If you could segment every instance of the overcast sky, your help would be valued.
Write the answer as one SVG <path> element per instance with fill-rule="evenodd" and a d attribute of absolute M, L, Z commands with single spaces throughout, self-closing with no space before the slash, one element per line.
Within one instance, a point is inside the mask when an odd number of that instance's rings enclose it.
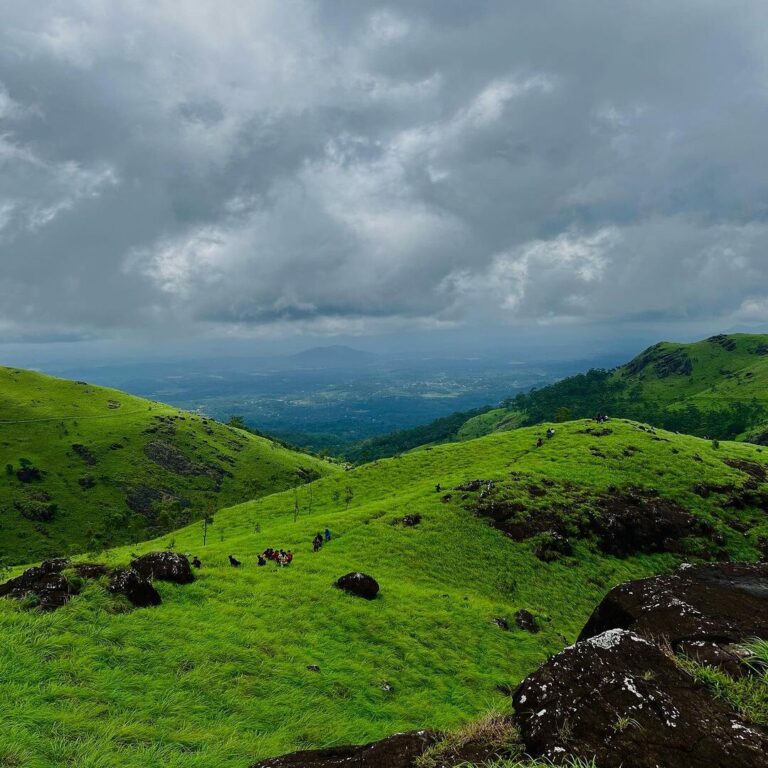
<path fill-rule="evenodd" d="M 761 0 L 305 0 L 5 0 L 0 4 L 0 339 L 6 341 L 119 338 L 151 343 L 158 338 L 264 337 L 415 333 L 455 328 L 482 336 L 492 329 L 538 328 L 543 339 L 587 327 L 612 334 L 707 331 L 763 327 L 768 313 L 768 3 Z"/>

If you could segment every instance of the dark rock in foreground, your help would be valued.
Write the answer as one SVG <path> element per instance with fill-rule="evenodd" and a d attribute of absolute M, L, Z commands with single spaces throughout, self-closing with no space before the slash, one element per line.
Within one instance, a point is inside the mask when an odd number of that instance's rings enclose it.
<path fill-rule="evenodd" d="M 431 731 L 419 731 L 397 734 L 383 740 L 360 746 L 346 746 L 315 750 L 297 752 L 258 763 L 252 768 L 413 768 L 416 759 L 435 743 L 437 736 Z"/>
<path fill-rule="evenodd" d="M 561 763 L 566 756 L 593 759 L 602 768 L 764 768 L 768 767 L 768 736 L 741 720 L 723 701 L 714 699 L 703 686 L 677 667 L 673 660 L 652 643 L 629 630 L 613 629 L 572 646 L 554 657 L 520 685 L 514 695 L 515 719 L 528 752 L 533 756 Z"/>
<path fill-rule="evenodd" d="M 120 568 L 114 570 L 110 578 L 109 591 L 114 594 L 122 594 L 136 607 L 146 607 L 160 605 L 161 597 L 152 584 L 132 568 Z"/>
<path fill-rule="evenodd" d="M 147 554 L 135 559 L 131 563 L 131 567 L 145 579 L 168 581 L 180 584 L 187 584 L 193 582 L 194 578 L 188 558 L 182 554 L 167 551 L 163 552 L 155 552 Z"/>
<path fill-rule="evenodd" d="M 719 644 L 734 643 L 753 637 L 768 639 L 768 563 L 754 564 L 728 564 L 693 566 L 683 565 L 674 574 L 625 583 L 611 590 L 596 609 L 582 631 L 579 639 L 585 639 L 614 628 L 629 629 L 647 638 L 665 638 L 675 650 L 681 641 L 707 641 Z"/>
<path fill-rule="evenodd" d="M 335 583 L 336 587 L 354 595 L 370 600 L 375 599 L 379 591 L 379 584 L 373 577 L 359 572 L 353 572 L 345 575 L 338 579 Z"/>
<path fill-rule="evenodd" d="M 11 579 L 0 586 L 0 597 L 11 597 L 17 599 L 23 599 L 35 595 L 41 610 L 50 611 L 55 610 L 63 606 L 79 589 L 70 583 L 62 572 L 70 563 L 65 559 L 56 559 L 42 562 L 40 566 L 29 568 L 17 577 Z"/>

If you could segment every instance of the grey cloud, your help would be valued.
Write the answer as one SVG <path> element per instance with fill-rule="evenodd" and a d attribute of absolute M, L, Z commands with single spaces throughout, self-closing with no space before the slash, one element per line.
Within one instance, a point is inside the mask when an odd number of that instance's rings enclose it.
<path fill-rule="evenodd" d="M 765 49 L 768 9 L 760 0 L 651 2 L 448 0 L 337 3 L 330 0 L 151 2 L 116 5 L 93 0 L 6 1 L 0 23 L 0 335 L 10 338 L 39 334 L 96 336 L 122 332 L 195 334 L 283 332 L 288 326 L 334 334 L 470 323 L 607 323 L 710 318 L 723 324 L 758 320 L 768 304 L 768 181 L 762 160 L 768 151 Z"/>

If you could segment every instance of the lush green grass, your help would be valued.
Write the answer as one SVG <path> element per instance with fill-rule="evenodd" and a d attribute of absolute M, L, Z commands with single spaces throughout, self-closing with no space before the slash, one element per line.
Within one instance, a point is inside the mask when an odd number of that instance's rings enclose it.
<path fill-rule="evenodd" d="M 422 436 L 421 442 L 434 444 L 471 439 L 488 434 L 546 422 L 592 417 L 600 413 L 645 421 L 669 430 L 721 439 L 749 439 L 768 444 L 768 335 L 735 334 L 687 344 L 663 342 L 648 349 L 627 364 L 613 371 L 591 370 L 505 401 L 500 408 L 487 409 L 480 413 L 455 414 L 448 420 L 437 421 L 412 430 L 375 437 L 375 453 L 368 457 L 350 453 L 351 460 L 390 456 L 415 447 L 414 438 Z"/>
<path fill-rule="evenodd" d="M 308 477 L 340 471 L 331 464 L 284 448 L 273 442 L 170 407 L 111 390 L 14 369 L 0 368 L 0 559 L 13 562 L 148 538 L 154 532 L 176 528 L 183 521 L 198 518 L 207 507 L 224 507 L 298 484 Z M 172 471 L 153 461 L 145 452 L 153 445 L 161 451 L 171 450 L 180 462 Z M 126 501 L 131 493 L 142 493 L 142 487 L 155 495 L 144 509 L 132 509 Z M 16 474 L 26 462 L 42 473 L 39 481 L 21 482 Z M 87 452 L 78 454 L 73 446 L 83 446 Z"/>
<path fill-rule="evenodd" d="M 445 489 L 475 478 L 505 480 L 511 494 L 530 504 L 529 485 L 546 478 L 573 484 L 557 493 L 579 496 L 615 485 L 651 486 L 724 529 L 735 557 L 754 557 L 754 533 L 746 537 L 727 528 L 716 498 L 703 499 L 691 491 L 697 481 L 742 483 L 746 476 L 721 462 L 726 456 L 765 461 L 756 446 L 724 443 L 717 451 L 706 441 L 661 432 L 656 436 L 615 420 L 610 436 L 597 438 L 584 433 L 585 422 L 558 425 L 556 438 L 535 449 L 537 429 L 526 429 L 429 449 L 373 464 L 220 512 L 203 549 L 200 523 L 131 549 L 143 552 L 167 546 L 201 556 L 204 566 L 192 586 L 159 585 L 164 604 L 152 609 L 118 612 L 96 584 L 55 614 L 41 614 L 0 599 L 0 765 L 28 768 L 209 768 L 244 768 L 260 757 L 306 747 L 372 740 L 406 728 L 460 726 L 492 708 L 509 706 L 497 685 L 514 685 L 577 634 L 597 602 L 615 584 L 670 568 L 676 561 L 670 554 L 617 559 L 601 555 L 588 541 L 577 542 L 575 557 L 545 565 L 533 556 L 531 542 L 514 543 L 465 509 L 458 493 L 446 504 L 433 487 L 438 481 Z M 380 598 L 370 603 L 344 594 L 331 586 L 336 577 L 357 569 L 373 574 L 381 584 Z M 291 568 L 255 567 L 255 554 L 268 546 L 292 548 L 297 556 Z M 514 628 L 513 615 L 521 607 L 536 613 L 543 631 L 533 636 Z M 311 537 L 328 524 L 335 538 L 317 554 L 311 553 Z M 421 513 L 423 522 L 414 529 L 392 524 L 406 513 Z M 131 547 L 105 553 L 109 563 L 127 563 Z M 505 633 L 492 620 L 500 615 L 509 619 L 513 629 Z M 245 562 L 237 571 L 226 563 L 230 552 Z M 750 509 L 737 513 L 747 519 L 764 520 L 762 513 Z M 629 459 L 623 452 L 629 444 L 638 449 Z M 589 451 L 597 442 L 605 458 Z"/>
<path fill-rule="evenodd" d="M 757 640 L 745 645 L 754 654 L 749 662 L 753 667 L 753 674 L 736 679 L 719 670 L 695 663 L 688 659 L 680 659 L 681 666 L 705 684 L 716 697 L 724 699 L 735 710 L 751 722 L 764 727 L 768 726 L 768 670 L 768 641 Z"/>

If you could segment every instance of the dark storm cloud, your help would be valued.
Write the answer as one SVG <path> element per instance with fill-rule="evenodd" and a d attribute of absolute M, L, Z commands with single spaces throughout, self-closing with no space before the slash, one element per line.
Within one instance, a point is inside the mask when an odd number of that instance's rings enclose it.
<path fill-rule="evenodd" d="M 142 333 L 272 333 L 298 328 L 320 333 L 351 333 L 468 323 L 572 323 L 713 318 L 726 324 L 764 320 L 768 307 L 767 66 L 768 8 L 762 0 L 590 1 L 397 0 L 388 3 L 284 0 L 108 3 L 104 0 L 5 1 L 0 23 L 0 336 Z"/>

